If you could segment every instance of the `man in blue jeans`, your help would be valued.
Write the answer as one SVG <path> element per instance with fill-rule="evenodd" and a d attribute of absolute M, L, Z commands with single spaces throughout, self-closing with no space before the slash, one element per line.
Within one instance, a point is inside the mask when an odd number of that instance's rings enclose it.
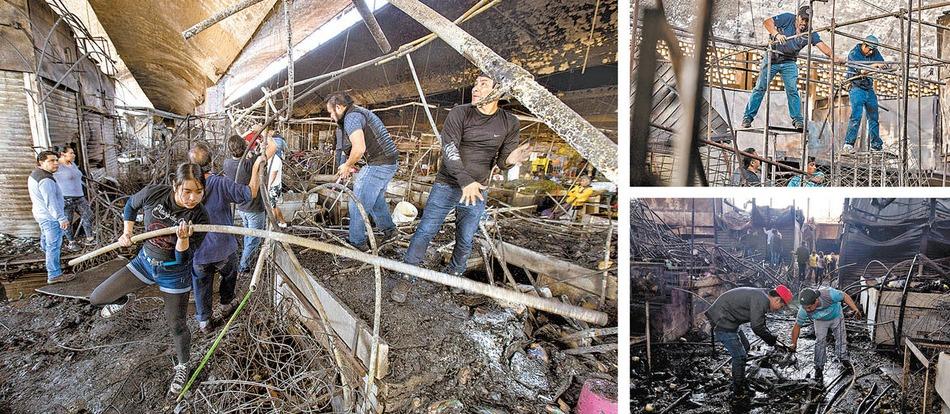
<path fill-rule="evenodd" d="M 41 230 L 40 245 L 45 254 L 45 261 L 47 269 L 47 283 L 51 284 L 68 281 L 75 278 L 75 274 L 63 274 L 61 267 L 60 257 L 64 230 L 68 229 L 69 222 L 64 212 L 64 198 L 60 189 L 54 178 L 54 174 L 59 166 L 57 153 L 52 151 L 42 151 L 37 156 L 37 166 L 30 175 L 28 179 L 28 189 L 32 205 L 32 213 Z"/>
<path fill-rule="evenodd" d="M 882 151 L 883 143 L 879 133 L 879 115 L 878 100 L 874 90 L 873 81 L 868 75 L 868 71 L 859 67 L 863 65 L 869 65 L 874 68 L 883 68 L 885 64 L 872 62 L 883 62 L 884 58 L 878 50 L 879 41 L 874 35 L 869 35 L 864 41 L 853 48 L 848 57 L 849 63 L 846 78 L 851 79 L 851 89 L 849 95 L 851 110 L 849 125 L 843 149 L 845 153 L 854 153 L 854 144 L 857 139 L 862 117 L 862 112 L 867 111 L 867 129 L 870 142 L 870 150 L 875 151 Z M 864 64 L 859 62 L 869 62 Z"/>
<path fill-rule="evenodd" d="M 360 250 L 365 251 L 369 249 L 366 227 L 356 203 L 357 200 L 363 207 L 375 226 L 384 232 L 383 241 L 392 240 L 398 233 L 391 217 L 389 207 L 385 198 L 386 188 L 396 173 L 398 165 L 398 154 L 394 141 L 380 118 L 370 111 L 354 104 L 352 97 L 343 92 L 333 93 L 328 99 L 326 105 L 331 118 L 338 123 L 337 134 L 342 135 L 349 144 L 349 153 L 347 159 L 339 166 L 338 175 L 341 181 L 348 179 L 355 170 L 356 163 L 365 157 L 366 165 L 361 168 L 355 177 L 353 190 L 356 200 L 350 200 L 348 207 L 349 221 L 349 232 L 348 243 Z"/>
<path fill-rule="evenodd" d="M 763 25 L 770 35 L 770 42 L 773 46 L 771 55 L 763 58 L 760 69 L 758 80 L 745 110 L 741 124 L 742 128 L 750 128 L 765 95 L 768 86 L 776 74 L 781 74 L 788 102 L 789 114 L 792 120 L 794 128 L 804 129 L 804 119 L 802 114 L 801 101 L 798 90 L 798 66 L 796 62 L 799 52 L 809 44 L 807 37 L 808 25 L 811 18 L 811 7 L 802 5 L 797 14 L 785 13 L 774 16 L 764 21 Z M 843 59 L 834 56 L 830 48 L 820 38 L 817 32 L 812 32 L 810 43 L 814 45 L 824 54 L 839 63 L 844 63 Z"/>
<path fill-rule="evenodd" d="M 793 295 L 785 285 L 780 285 L 771 290 L 747 287 L 734 288 L 721 295 L 705 313 L 712 326 L 715 339 L 724 345 L 732 358 L 732 388 L 736 397 L 744 397 L 746 392 L 745 381 L 745 365 L 750 343 L 740 328 L 741 324 L 750 323 L 752 331 L 770 346 L 777 346 L 777 337 L 771 333 L 766 325 L 766 314 L 780 310 L 792 301 Z"/>
<path fill-rule="evenodd" d="M 242 185 L 250 185 L 251 178 L 254 174 L 255 164 L 254 160 L 258 158 L 258 153 L 252 149 L 244 159 L 247 143 L 239 136 L 235 135 L 229 138 L 227 146 L 231 157 L 223 162 L 223 168 L 225 176 L 231 179 L 236 183 Z M 250 229 L 258 229 L 262 230 L 266 228 L 266 219 L 264 203 L 259 192 L 246 203 L 236 203 L 236 208 L 242 220 L 243 226 Z M 262 241 L 260 237 L 244 236 L 243 241 L 243 247 L 237 271 L 242 274 L 250 273 Z M 272 145 L 267 145 L 263 152 L 265 157 L 272 156 L 276 150 Z"/>
<path fill-rule="evenodd" d="M 192 285 L 195 295 L 196 315 L 201 333 L 210 333 L 213 327 L 212 309 L 212 290 L 215 271 L 221 274 L 218 315 L 224 318 L 234 310 L 232 302 L 234 297 L 238 266 L 237 249 L 237 241 L 233 235 L 222 233 L 208 233 L 195 253 L 192 265 Z M 211 149 L 207 144 L 199 142 L 190 150 L 188 155 L 191 162 L 200 166 L 205 177 L 205 186 L 204 197 L 202 201 L 210 223 L 214 225 L 233 225 L 232 204 L 250 202 L 258 193 L 260 185 L 260 166 L 264 158 L 259 156 L 253 163 L 251 178 L 248 185 L 242 185 L 225 176 L 211 173 Z"/>
<path fill-rule="evenodd" d="M 474 236 L 478 229 L 480 219 L 485 209 L 486 185 L 494 165 L 504 170 L 527 159 L 529 144 L 519 145 L 519 121 L 512 113 L 499 108 L 497 99 L 485 102 L 481 102 L 495 87 L 494 80 L 484 75 L 479 75 L 471 92 L 473 104 L 459 105 L 452 109 L 447 116 L 443 126 L 441 139 L 443 164 L 431 189 L 419 223 L 404 257 L 404 262 L 413 265 L 422 264 L 428 245 L 440 229 L 447 215 L 454 210 L 456 215 L 456 238 L 451 260 L 444 273 L 460 275 L 465 271 L 467 260 L 472 248 Z M 391 293 L 391 297 L 395 302 L 404 303 L 414 278 L 402 278 Z"/>

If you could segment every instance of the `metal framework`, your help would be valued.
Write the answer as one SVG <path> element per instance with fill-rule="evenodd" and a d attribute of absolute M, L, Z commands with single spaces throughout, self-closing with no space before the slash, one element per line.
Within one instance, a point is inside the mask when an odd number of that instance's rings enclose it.
<path fill-rule="evenodd" d="M 733 171 L 741 166 L 742 153 L 736 141 L 750 132 L 761 134 L 762 181 L 753 185 L 785 186 L 791 178 L 802 174 L 805 162 L 813 156 L 828 179 L 822 185 L 839 186 L 946 186 L 947 164 L 943 149 L 934 145 L 932 154 L 924 153 L 923 96 L 936 95 L 943 83 L 938 80 L 925 78 L 923 68 L 930 67 L 944 68 L 950 61 L 922 53 L 922 30 L 924 26 L 946 31 L 950 27 L 922 21 L 922 11 L 950 6 L 950 0 L 924 5 L 921 0 L 909 0 L 902 10 L 842 22 L 838 22 L 836 0 L 830 0 L 831 25 L 814 28 L 797 36 L 810 36 L 816 32 L 829 32 L 831 52 L 836 56 L 836 37 L 864 40 L 843 31 L 848 26 L 871 21 L 895 19 L 901 26 L 900 46 L 881 44 L 881 48 L 899 52 L 900 60 L 884 62 L 899 68 L 898 74 L 867 67 L 882 95 L 896 101 L 898 140 L 883 151 L 860 150 L 852 154 L 843 154 L 835 147 L 842 144 L 836 115 L 843 87 L 848 83 L 842 65 L 855 66 L 857 62 L 837 63 L 831 60 L 812 56 L 810 41 L 805 57 L 798 58 L 805 63 L 798 83 L 805 90 L 804 109 L 807 124 L 819 130 L 817 136 L 807 128 L 799 132 L 779 128 L 769 123 L 770 91 L 781 89 L 778 80 L 770 83 L 765 99 L 765 126 L 745 132 L 732 125 L 727 91 L 746 90 L 751 86 L 752 73 L 759 73 L 756 55 L 764 57 L 771 49 L 770 45 L 750 44 L 710 35 L 712 1 L 696 0 L 697 18 L 694 32 L 669 25 L 662 9 L 635 10 L 634 15 L 643 16 L 635 29 L 643 38 L 635 47 L 634 66 L 642 71 L 633 75 L 631 181 L 633 185 L 728 185 Z M 677 100 L 662 100 L 650 94 L 654 89 L 653 69 L 662 61 L 671 62 L 676 73 Z M 715 118 L 711 102 L 704 103 L 703 88 L 707 88 L 705 100 L 714 100 L 720 94 L 729 128 L 725 135 L 708 124 L 704 133 L 694 122 L 698 111 L 705 109 L 707 122 Z M 672 130 L 657 125 L 651 116 L 665 111 L 663 105 L 678 106 L 680 120 Z M 822 140 L 829 120 L 831 125 L 827 148 L 809 150 L 809 139 Z M 666 151 L 655 151 L 657 138 L 668 137 L 668 133 L 679 134 Z M 910 101 L 915 98 L 917 102 L 916 143 L 908 119 L 912 115 Z M 692 83 L 693 68 L 706 68 L 703 80 Z M 824 93 L 827 103 L 810 111 L 811 97 L 817 100 Z M 938 143 L 940 118 L 937 114 L 934 144 Z M 924 164 L 927 156 L 933 157 L 933 166 Z"/>

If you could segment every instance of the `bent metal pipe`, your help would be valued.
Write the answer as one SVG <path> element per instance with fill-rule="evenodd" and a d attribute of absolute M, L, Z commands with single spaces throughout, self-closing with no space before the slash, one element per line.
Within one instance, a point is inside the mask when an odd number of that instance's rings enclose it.
<path fill-rule="evenodd" d="M 505 301 L 524 305 L 531 308 L 603 326 L 609 321 L 606 313 L 566 304 L 550 299 L 530 295 L 411 265 L 390 259 L 365 253 L 345 247 L 308 239 L 290 234 L 233 226 L 197 224 L 191 226 L 195 232 L 212 232 L 265 238 L 275 241 L 297 245 L 379 266 L 393 271 L 410 275 L 432 282 L 461 289 Z M 121 247 L 118 241 L 69 261 L 68 264 L 72 266 L 106 253 L 113 251 Z M 177 226 L 134 235 L 131 242 L 136 243 L 155 237 L 174 234 Z"/>

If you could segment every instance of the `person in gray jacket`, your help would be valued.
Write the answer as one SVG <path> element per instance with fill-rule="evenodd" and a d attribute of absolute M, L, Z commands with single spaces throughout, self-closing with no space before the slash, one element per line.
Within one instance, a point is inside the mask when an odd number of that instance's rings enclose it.
<path fill-rule="evenodd" d="M 60 257 L 62 245 L 63 233 L 70 225 L 64 210 L 64 198 L 60 189 L 55 180 L 54 175 L 59 166 L 57 153 L 52 151 L 42 151 L 37 156 L 37 166 L 30 175 L 28 179 L 28 189 L 32 205 L 32 211 L 34 218 L 40 227 L 40 245 L 45 254 L 45 262 L 47 269 L 47 283 L 51 284 L 68 281 L 75 278 L 74 274 L 64 275 L 61 266 Z"/>
<path fill-rule="evenodd" d="M 744 333 L 739 328 L 741 324 L 750 323 L 752 331 L 768 345 L 773 346 L 777 345 L 777 337 L 771 333 L 766 325 L 766 313 L 778 311 L 791 302 L 793 295 L 785 285 L 778 285 L 774 290 L 746 287 L 734 288 L 721 295 L 705 313 L 711 324 L 715 339 L 723 344 L 732 357 L 732 390 L 737 396 L 745 394 L 745 363 L 750 344 Z"/>

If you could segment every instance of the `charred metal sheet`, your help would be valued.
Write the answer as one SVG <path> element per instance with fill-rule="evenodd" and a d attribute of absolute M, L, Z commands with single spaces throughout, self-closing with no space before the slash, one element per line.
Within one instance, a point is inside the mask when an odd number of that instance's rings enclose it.
<path fill-rule="evenodd" d="M 20 237 L 38 237 L 39 229 L 32 217 L 31 203 L 27 189 L 27 179 L 35 165 L 35 157 L 32 148 L 32 135 L 28 115 L 27 96 L 24 90 L 24 74 L 20 72 L 0 71 L 0 125 L 3 125 L 4 133 L 0 135 L 0 195 L 0 232 Z"/>
<path fill-rule="evenodd" d="M 33 71 L 35 66 L 33 47 L 29 30 L 30 25 L 27 11 L 26 0 L 8 0 L 0 3 L 0 22 L 4 23 L 0 28 L 0 38 L 7 40 L 0 43 L 0 70 L 17 71 Z"/>
<path fill-rule="evenodd" d="M 49 131 L 50 141 L 53 146 L 62 146 L 69 143 L 79 143 L 79 109 L 78 100 L 76 92 L 60 87 L 53 90 L 50 82 L 43 80 L 43 87 L 44 93 L 48 93 L 49 97 L 44 105 L 44 109 Z"/>
<path fill-rule="evenodd" d="M 59 21 L 60 17 L 43 1 L 37 0 L 29 0 L 29 10 L 30 24 L 39 70 L 31 69 L 41 77 L 50 80 L 54 83 L 61 80 L 61 84 L 73 90 L 79 89 L 77 76 L 69 71 L 73 63 L 79 58 L 75 40 L 71 29 L 65 21 Z"/>

